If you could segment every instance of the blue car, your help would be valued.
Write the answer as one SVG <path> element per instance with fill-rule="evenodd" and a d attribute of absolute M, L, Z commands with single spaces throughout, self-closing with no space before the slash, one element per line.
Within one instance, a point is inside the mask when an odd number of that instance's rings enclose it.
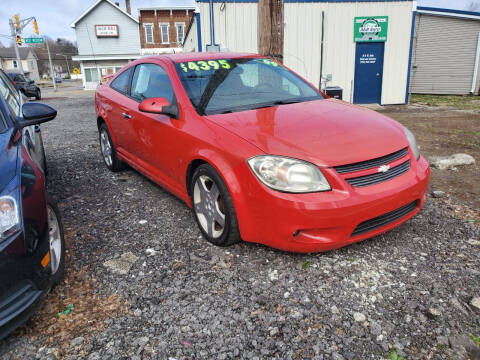
<path fill-rule="evenodd" d="M 30 317 L 46 294 L 53 286 L 61 281 L 63 275 L 65 247 L 62 224 L 57 207 L 46 194 L 45 182 L 46 162 L 39 124 L 54 119 L 57 113 L 55 109 L 45 104 L 28 102 L 22 104 L 22 98 L 6 74 L 0 70 L 0 339 L 6 336 Z"/>

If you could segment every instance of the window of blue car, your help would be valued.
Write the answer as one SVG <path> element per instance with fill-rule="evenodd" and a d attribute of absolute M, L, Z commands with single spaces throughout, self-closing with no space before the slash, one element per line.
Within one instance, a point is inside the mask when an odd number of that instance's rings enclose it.
<path fill-rule="evenodd" d="M 7 128 L 7 125 L 5 119 L 1 110 L 0 111 L 0 133 L 4 132 Z"/>
<path fill-rule="evenodd" d="M 325 98 L 318 91 L 295 74 L 273 60 L 266 58 L 236 58 L 232 59 L 222 59 L 182 62 L 175 65 L 178 74 L 189 98 L 200 115 L 240 111 L 285 104 L 290 103 L 316 100 Z"/>
<path fill-rule="evenodd" d="M 131 74 L 133 68 L 129 68 L 116 77 L 112 82 L 111 85 L 112 88 L 124 94 L 128 93 L 129 82 Z"/>
<path fill-rule="evenodd" d="M 21 100 L 19 94 L 8 77 L 4 73 L 0 71 L 0 94 L 6 101 L 13 116 L 20 116 Z"/>
<path fill-rule="evenodd" d="M 163 68 L 157 65 L 149 63 L 145 63 L 136 66 L 132 82 L 131 95 L 134 99 L 141 101 L 148 98 L 159 97 L 166 98 L 171 103 L 173 102 L 174 92 L 171 83 L 167 74 Z"/>

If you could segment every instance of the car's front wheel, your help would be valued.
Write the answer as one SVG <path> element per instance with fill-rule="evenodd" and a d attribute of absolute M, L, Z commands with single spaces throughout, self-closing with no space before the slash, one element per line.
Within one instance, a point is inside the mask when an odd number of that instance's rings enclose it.
<path fill-rule="evenodd" d="M 41 91 L 42 90 L 38 89 L 37 88 L 35 96 L 36 100 L 41 100 Z"/>
<path fill-rule="evenodd" d="M 63 230 L 63 226 L 58 207 L 53 199 L 47 196 L 47 205 L 48 227 L 48 235 L 50 254 L 50 265 L 53 287 L 62 281 L 64 271 L 65 255 L 65 243 Z"/>
<path fill-rule="evenodd" d="M 229 246 L 241 241 L 234 205 L 228 189 L 223 180 L 213 167 L 208 164 L 203 164 L 195 170 L 190 186 L 191 192 L 192 208 L 197 222 L 204 237 L 210 242 L 218 246 Z"/>
<path fill-rule="evenodd" d="M 102 123 L 99 128 L 99 138 L 102 156 L 106 166 L 110 170 L 114 172 L 120 171 L 124 169 L 124 163 L 117 158 L 117 153 L 108 129 L 105 123 Z"/>

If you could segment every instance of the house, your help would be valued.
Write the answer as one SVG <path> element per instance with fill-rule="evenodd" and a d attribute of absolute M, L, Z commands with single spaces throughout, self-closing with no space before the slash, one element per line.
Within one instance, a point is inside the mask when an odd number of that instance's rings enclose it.
<path fill-rule="evenodd" d="M 24 47 L 19 47 L 19 53 L 22 64 L 24 75 L 33 80 L 37 82 L 40 78 L 38 69 L 37 58 L 34 52 L 30 48 Z M 2 69 L 6 72 L 20 72 L 18 61 L 15 50 L 12 46 L 11 48 L 0 48 L 0 69 Z"/>
<path fill-rule="evenodd" d="M 114 73 L 129 62 L 140 57 L 139 21 L 128 12 L 120 8 L 118 3 L 115 4 L 108 0 L 97 0 L 76 19 L 72 22 L 71 27 L 75 29 L 78 51 L 78 55 L 72 57 L 72 61 L 79 61 L 81 70 L 84 89 L 95 89 L 103 76 Z M 130 11 L 128 3 L 127 8 Z"/>
<path fill-rule="evenodd" d="M 324 89 L 328 86 L 337 86 L 343 88 L 343 99 L 353 103 L 403 104 L 408 101 L 409 86 L 409 73 L 413 32 L 413 16 L 417 2 L 410 0 L 289 0 L 283 2 L 283 51 L 277 58 L 283 58 L 283 63 L 294 70 L 312 83 Z M 216 44 L 231 51 L 258 53 L 259 34 L 258 29 L 258 0 L 225 1 L 221 0 L 213 0 L 214 25 Z M 210 31 L 209 0 L 197 0 L 198 11 L 193 18 L 193 24 L 189 27 L 184 44 L 186 51 L 203 51 L 210 39 Z"/>
<path fill-rule="evenodd" d="M 148 55 L 166 53 L 171 53 L 183 51 L 183 45 L 185 33 L 191 22 L 194 14 L 195 7 L 175 6 L 167 7 L 151 7 L 139 8 L 139 26 L 141 45 L 141 51 L 142 55 Z"/>
<path fill-rule="evenodd" d="M 426 7 L 418 7 L 416 15 L 414 44 L 412 65 L 411 86 L 412 93 L 425 94 L 451 94 L 456 95 L 479 94 L 480 80 L 480 13 L 474 12 L 436 8 Z"/>

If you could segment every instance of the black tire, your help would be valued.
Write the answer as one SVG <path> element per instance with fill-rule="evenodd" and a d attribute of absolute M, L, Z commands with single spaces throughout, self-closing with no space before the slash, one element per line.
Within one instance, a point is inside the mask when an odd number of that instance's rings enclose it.
<path fill-rule="evenodd" d="M 118 172 L 125 169 L 125 163 L 118 159 L 116 149 L 111 138 L 108 128 L 105 123 L 102 123 L 99 128 L 99 139 L 101 150 L 102 157 L 107 168 L 113 172 Z M 111 164 L 109 164 L 104 155 L 102 145 L 102 132 L 105 132 L 109 142 L 111 149 Z"/>
<path fill-rule="evenodd" d="M 35 97 L 37 101 L 40 100 L 41 100 L 41 90 L 39 89 L 37 89 L 35 96 Z"/>
<path fill-rule="evenodd" d="M 57 285 L 62 281 L 64 275 L 65 257 L 65 243 L 62 219 L 57 205 L 55 200 L 51 196 L 47 195 L 47 208 L 51 209 L 54 214 L 55 214 L 57 221 L 60 234 L 61 242 L 61 257 L 58 268 L 51 278 L 52 284 L 52 288 Z M 48 230 L 50 232 L 50 225 Z"/>
<path fill-rule="evenodd" d="M 194 172 L 190 186 L 190 191 L 192 203 L 192 211 L 199 227 L 206 240 L 215 245 L 223 247 L 230 246 L 241 241 L 235 209 L 228 189 L 223 180 L 213 167 L 208 164 L 202 164 Z M 214 182 L 220 194 L 219 201 L 223 202 L 223 210 L 225 217 L 223 231 L 220 236 L 216 237 L 209 235 L 202 226 L 197 213 L 194 196 L 196 181 L 203 175 L 205 175 Z"/>

